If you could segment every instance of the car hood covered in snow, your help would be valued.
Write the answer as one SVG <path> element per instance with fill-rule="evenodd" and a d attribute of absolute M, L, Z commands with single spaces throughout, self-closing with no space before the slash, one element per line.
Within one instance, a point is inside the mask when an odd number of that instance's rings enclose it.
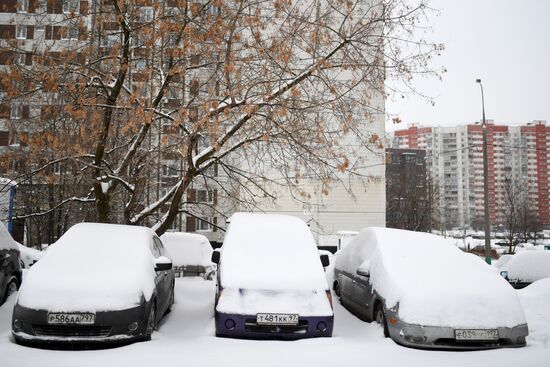
<path fill-rule="evenodd" d="M 149 247 L 152 236 L 150 228 L 104 224 L 82 223 L 74 226 L 47 250 L 43 258 L 28 271 L 19 293 L 18 304 L 24 307 L 35 309 L 45 309 L 51 311 L 102 311 L 119 310 L 134 307 L 144 299 L 149 300 L 155 288 L 154 261 Z"/>
<path fill-rule="evenodd" d="M 468 328 L 511 327 L 526 323 L 525 316 L 516 292 L 510 285 L 479 257 L 463 252 L 454 246 L 450 245 L 440 237 L 424 233 L 382 228 L 366 228 L 337 256 L 335 268 L 354 274 L 358 268 L 370 271 L 370 280 L 374 288 L 385 300 L 387 308 L 398 307 L 400 318 L 405 322 L 430 326 L 447 326 Z"/>

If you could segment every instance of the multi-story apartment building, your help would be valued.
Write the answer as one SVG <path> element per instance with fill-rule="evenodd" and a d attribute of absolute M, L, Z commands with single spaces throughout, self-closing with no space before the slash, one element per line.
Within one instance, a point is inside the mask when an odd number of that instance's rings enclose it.
<path fill-rule="evenodd" d="M 404 148 L 425 149 L 427 153 L 427 162 L 430 179 L 438 192 L 437 196 L 442 217 L 447 228 L 480 227 L 484 216 L 484 201 L 482 127 L 478 123 L 461 126 L 447 127 L 425 127 L 413 126 L 394 132 L 393 147 Z M 537 121 L 521 126 L 497 125 L 492 121 L 487 121 L 487 145 L 489 176 L 489 202 L 491 223 L 498 225 L 503 223 L 507 197 L 507 188 L 512 182 L 527 189 L 530 208 L 536 212 L 539 222 L 550 225 L 548 170 L 549 171 L 550 128 L 545 121 Z"/>
<path fill-rule="evenodd" d="M 68 58 L 77 65 L 81 60 L 80 49 L 85 49 L 95 56 L 97 65 L 109 59 L 121 59 L 116 53 L 121 49 L 123 32 L 113 9 L 113 2 L 98 0 L 4 0 L 0 6 L 0 68 L 18 67 L 33 69 L 37 60 L 62 63 Z M 320 242 L 325 235 L 331 236 L 340 230 L 358 230 L 368 225 L 384 226 L 385 219 L 384 147 L 377 142 L 377 138 L 384 136 L 383 70 L 375 82 L 379 85 L 379 91 L 362 91 L 374 101 L 367 108 L 359 107 L 355 113 L 360 127 L 367 130 L 372 143 L 361 161 L 350 158 L 356 164 L 353 175 L 343 174 L 332 182 L 321 182 L 303 177 L 300 183 L 303 196 L 298 199 L 282 185 L 272 188 L 277 203 L 261 201 L 255 208 L 267 212 L 276 211 L 300 216 L 310 223 Z M 154 29 L 170 30 L 170 24 L 164 23 L 162 27 L 150 27 L 156 16 L 167 20 L 182 10 L 174 9 L 180 2 L 143 0 L 130 3 L 135 7 L 129 20 L 132 24 L 130 61 L 125 88 L 136 98 L 152 99 L 159 80 L 151 80 L 155 73 L 166 66 L 165 56 L 179 46 L 173 34 L 163 35 L 160 41 L 148 40 Z M 223 176 L 223 171 L 212 167 L 209 180 L 194 180 L 184 197 L 178 216 L 170 230 L 200 231 L 215 243 L 223 239 L 224 218 L 241 208 L 235 205 L 237 192 Z M 0 97 L 0 149 L 3 154 L 25 148 L 25 142 L 19 138 L 30 132 L 38 123 L 59 121 L 58 116 L 64 113 L 64 105 L 54 92 L 39 99 L 22 98 L 16 100 Z M 49 213 L 43 216 L 27 217 L 26 224 L 45 219 L 35 226 L 49 233 L 31 236 L 36 243 L 51 242 L 73 221 L 93 219 L 93 204 L 76 204 L 89 207 L 90 216 L 83 210 L 74 215 L 60 214 L 55 202 L 69 189 L 77 189 L 77 185 L 67 184 L 63 187 L 51 187 L 59 184 L 35 180 L 19 191 L 18 204 L 23 211 L 15 214 Z M 178 126 L 161 118 L 152 127 L 145 148 L 152 152 L 170 143 L 175 147 L 170 151 L 160 153 L 145 162 L 155 167 L 146 178 L 144 199 L 139 203 L 145 207 L 162 197 L 175 185 L 188 162 L 178 151 L 177 141 L 179 132 Z M 160 108 L 184 109 L 190 122 L 198 119 L 197 115 L 204 113 L 205 99 L 200 100 L 201 95 L 217 95 L 220 79 L 210 78 L 209 70 L 197 66 L 205 64 L 218 65 L 219 58 L 197 48 L 182 63 L 190 66 L 183 76 L 176 76 L 178 87 L 169 89 L 162 99 Z M 70 170 L 62 162 L 51 166 L 52 182 L 72 179 Z M 16 161 L 1 174 L 9 173 L 10 178 L 16 176 L 26 162 Z M 197 143 L 195 155 L 211 143 L 208 134 L 202 131 L 200 137 L 206 141 Z M 341 141 L 341 145 L 354 146 L 357 151 L 365 151 L 366 144 L 355 141 Z M 208 16 L 220 15 L 212 3 L 206 10 Z M 153 214 L 141 223 L 149 225 L 160 218 Z M 22 197 L 26 192 L 30 196 L 38 192 L 43 193 L 30 201 Z M 94 84 L 100 78 L 91 78 L 89 83 Z M 192 6 L 206 2 L 197 0 Z M 27 228 L 26 234 L 35 233 Z"/>
<path fill-rule="evenodd" d="M 119 48 L 121 30 L 114 17 L 111 2 L 95 0 L 4 0 L 0 4 L 0 68 L 25 70 L 48 63 L 63 63 L 57 59 L 74 57 L 75 50 L 97 44 L 99 54 L 108 55 L 110 48 Z M 69 215 L 53 209 L 55 203 L 67 190 L 76 186 L 69 182 L 72 172 L 61 162 L 52 166 L 47 173 L 53 176 L 48 182 L 38 177 L 28 182 L 23 180 L 15 198 L 15 215 L 27 218 L 17 222 L 19 241 L 38 245 L 55 241 L 72 222 L 93 218 L 85 208 L 78 208 Z M 4 90 L 0 89 L 0 153 L 4 162 L 0 170 L 3 175 L 17 178 L 25 172 L 27 162 L 16 153 L 26 150 L 25 144 L 20 138 L 40 129 L 43 124 L 62 120 L 63 102 L 55 93 L 35 94 L 31 97 L 9 98 Z M 187 193 L 180 213 L 170 229 L 202 233 L 214 242 L 220 242 L 224 235 L 217 224 L 224 226 L 224 214 L 233 209 L 211 180 L 196 180 Z M 155 54 L 150 43 L 147 47 L 137 33 L 132 37 L 131 66 L 126 85 L 144 96 L 154 95 L 155 83 L 150 81 L 146 69 L 151 66 L 151 59 L 168 52 L 175 46 L 171 39 L 163 42 L 162 49 Z M 164 195 L 177 181 L 182 169 L 182 158 L 178 153 L 164 152 L 158 154 L 153 161 L 155 168 L 148 173 L 144 204 L 149 205 Z M 188 72 L 189 81 L 179 81 L 166 94 L 161 103 L 165 108 L 177 108 L 183 105 L 196 114 L 198 107 L 193 106 L 193 99 L 210 87 L 207 83 L 209 75 L 203 70 Z M 134 20 L 136 29 L 152 21 L 155 16 L 169 17 L 177 4 L 169 0 L 165 1 L 159 6 L 150 0 L 135 3 L 141 5 Z M 179 131 L 168 121 L 153 125 L 147 147 L 152 150 L 176 141 Z M 206 56 L 197 54 L 190 57 L 191 68 L 204 61 Z M 211 174 L 219 182 L 223 182 L 215 166 Z M 212 7 L 206 10 L 210 15 L 216 12 Z M 49 213 L 35 216 L 32 213 Z M 24 225 L 26 238 L 22 237 Z M 78 54 L 73 61 L 78 62 Z"/>
<path fill-rule="evenodd" d="M 419 149 L 402 149 L 386 148 L 386 226 L 392 228 L 396 228 L 419 231 L 426 231 L 430 229 L 431 223 L 431 204 L 429 196 L 431 194 L 427 184 L 426 175 L 426 151 Z"/>

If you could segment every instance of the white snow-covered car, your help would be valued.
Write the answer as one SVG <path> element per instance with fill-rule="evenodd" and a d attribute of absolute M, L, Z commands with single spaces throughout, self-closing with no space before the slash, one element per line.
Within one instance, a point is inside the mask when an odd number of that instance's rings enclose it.
<path fill-rule="evenodd" d="M 231 217 L 221 250 L 213 253 L 213 261 L 219 264 L 215 308 L 216 335 L 233 337 L 294 339 L 313 337 L 331 337 L 333 328 L 333 314 L 331 294 L 322 268 L 328 264 L 326 256 L 319 254 L 309 227 L 300 219 L 292 216 L 269 214 L 237 213 Z"/>
<path fill-rule="evenodd" d="M 550 251 L 538 250 L 527 250 L 519 252 L 512 256 L 504 265 L 500 267 L 500 273 L 514 288 L 518 289 L 523 288 L 538 280 L 546 278 L 550 278 Z"/>
<path fill-rule="evenodd" d="M 177 275 L 188 276 L 201 276 L 208 280 L 212 279 L 215 273 L 215 266 L 211 260 L 213 249 L 207 237 L 199 234 L 180 232 L 167 232 L 160 237 L 166 248 L 167 252 L 173 263 L 174 269 Z"/>
<path fill-rule="evenodd" d="M 0 305 L 2 305 L 7 298 L 18 289 L 22 281 L 22 277 L 20 253 L 16 241 L 14 241 L 9 232 L 2 222 L 0 222 Z"/>
<path fill-rule="evenodd" d="M 47 343 L 113 343 L 140 340 L 149 340 L 156 325 L 171 308 L 174 301 L 174 278 L 171 260 L 167 258 L 161 241 L 150 228 L 109 224 L 81 223 L 73 226 L 55 243 L 49 247 L 44 256 L 27 272 L 14 307 L 12 319 L 12 333 L 16 342 L 24 344 Z"/>
<path fill-rule="evenodd" d="M 384 228 L 366 228 L 347 246 L 337 254 L 335 262 L 335 279 L 333 285 L 335 292 L 346 307 L 366 321 L 377 321 L 383 326 L 385 335 L 401 345 L 423 348 L 462 349 L 482 349 L 508 346 L 512 347 L 525 346 L 528 328 L 524 312 L 516 292 L 510 285 L 479 257 L 462 251 L 438 236 L 423 233 Z"/>

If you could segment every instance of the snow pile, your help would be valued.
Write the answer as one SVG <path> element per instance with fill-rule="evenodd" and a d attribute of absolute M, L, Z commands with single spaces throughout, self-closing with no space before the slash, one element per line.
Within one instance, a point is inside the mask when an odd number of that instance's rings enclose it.
<path fill-rule="evenodd" d="M 521 302 L 525 309 L 527 315 L 529 328 L 529 335 L 527 340 L 529 345 L 540 345 L 550 349 L 550 314 L 549 310 L 550 306 L 550 279 L 542 279 L 537 281 L 525 288 L 518 291 Z"/>
<path fill-rule="evenodd" d="M 27 247 L 18 243 L 17 243 L 20 253 L 21 260 L 22 260 L 25 266 L 25 268 L 28 268 L 36 262 L 41 259 L 44 254 L 45 253 L 39 250 Z"/>
<path fill-rule="evenodd" d="M 18 303 L 22 306 L 34 309 L 43 309 L 60 312 L 118 310 L 134 307 L 140 303 L 143 296 L 147 300 L 151 298 L 155 285 L 154 260 L 150 249 L 153 233 L 150 228 L 107 224 L 81 223 L 70 228 L 57 242 L 50 246 L 44 257 L 28 271 L 19 293 Z"/>
<path fill-rule="evenodd" d="M 11 235 L 7 229 L 1 221 L 0 223 L 0 249 L 5 249 L 18 250 L 18 246 L 16 241 L 14 241 Z"/>
<path fill-rule="evenodd" d="M 180 232 L 176 233 L 166 233 L 161 236 L 161 239 L 165 247 L 170 258 L 175 266 L 200 265 L 205 267 L 212 266 L 211 258 L 213 250 L 211 244 L 205 236 L 199 234 L 185 233 Z"/>
<path fill-rule="evenodd" d="M 292 305 L 297 306 L 308 298 L 308 305 L 302 305 L 313 315 L 332 315 L 332 310 L 325 295 L 328 287 L 318 251 L 308 226 L 301 219 L 291 216 L 267 214 L 236 213 L 232 217 L 222 246 L 220 268 L 221 284 L 224 289 L 218 304 L 218 311 L 222 312 L 246 309 L 251 312 L 253 308 L 258 312 L 275 312 L 274 309 L 282 309 Z"/>
<path fill-rule="evenodd" d="M 385 298 L 387 307 L 399 306 L 399 315 L 405 322 L 435 326 L 448 326 L 468 328 L 493 327 L 512 327 L 526 322 L 523 310 L 514 289 L 501 277 L 477 256 L 463 252 L 454 246 L 434 235 L 423 233 L 381 228 L 366 228 L 336 258 L 335 268 L 354 274 L 358 268 L 370 271 L 370 279 L 378 293 Z"/>
<path fill-rule="evenodd" d="M 512 281 L 529 282 L 533 282 L 540 279 L 546 278 L 550 278 L 550 251 L 540 251 L 533 250 L 529 251 L 523 251 L 516 254 L 500 269 L 508 272 L 508 279 Z"/>

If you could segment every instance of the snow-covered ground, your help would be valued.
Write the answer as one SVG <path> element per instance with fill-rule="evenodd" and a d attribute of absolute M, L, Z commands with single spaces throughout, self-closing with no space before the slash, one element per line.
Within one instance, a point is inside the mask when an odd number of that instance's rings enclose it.
<path fill-rule="evenodd" d="M 214 282 L 195 278 L 178 278 L 176 285 L 176 303 L 173 311 L 164 320 L 159 330 L 153 334 L 152 341 L 111 349 L 87 351 L 57 351 L 28 348 L 14 344 L 10 335 L 11 312 L 16 296 L 12 295 L 0 309 L 0 367 L 46 366 L 66 367 L 83 366 L 114 366 L 119 367 L 134 366 L 255 366 L 375 366 L 455 366 L 515 367 L 548 366 L 550 359 L 550 280 L 539 281 L 519 292 L 531 330 L 526 348 L 468 352 L 424 351 L 397 346 L 391 339 L 384 339 L 379 325 L 366 323 L 356 318 L 335 301 L 335 321 L 334 336 L 330 338 L 289 341 L 259 341 L 215 338 L 214 333 L 213 304 L 215 289 Z"/>

